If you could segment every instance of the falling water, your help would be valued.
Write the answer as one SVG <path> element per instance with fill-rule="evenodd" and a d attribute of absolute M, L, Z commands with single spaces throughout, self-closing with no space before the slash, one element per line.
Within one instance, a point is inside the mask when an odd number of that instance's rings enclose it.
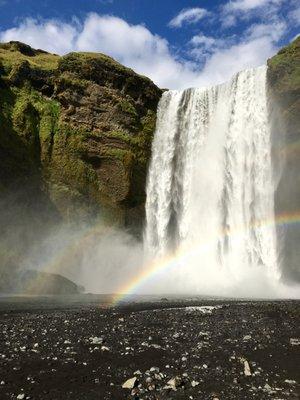
<path fill-rule="evenodd" d="M 181 269 L 185 272 L 191 264 L 195 285 L 206 279 L 208 271 L 216 281 L 218 276 L 229 276 L 233 279 L 252 268 L 262 269 L 270 276 L 279 277 L 276 249 L 276 237 L 274 223 L 274 186 L 272 174 L 270 125 L 268 119 L 266 91 L 266 66 L 241 72 L 234 76 L 230 82 L 207 89 L 190 89 L 183 91 L 169 91 L 164 93 L 159 105 L 157 127 L 153 144 L 153 153 L 148 177 L 146 211 L 147 222 L 145 236 L 145 245 L 149 253 L 158 257 L 181 252 L 194 255 L 192 259 L 186 259 Z"/>

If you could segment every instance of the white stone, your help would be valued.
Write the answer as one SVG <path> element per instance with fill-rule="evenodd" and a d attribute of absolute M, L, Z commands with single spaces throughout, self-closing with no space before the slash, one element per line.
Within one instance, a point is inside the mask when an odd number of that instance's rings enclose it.
<path fill-rule="evenodd" d="M 91 344 L 102 344 L 103 340 L 103 338 L 99 337 L 92 337 L 88 340 L 90 340 Z"/>
<path fill-rule="evenodd" d="M 142 374 L 140 370 L 138 370 L 134 372 L 134 375 L 142 375 Z"/>
<path fill-rule="evenodd" d="M 137 379 L 138 378 L 135 377 L 131 378 L 126 381 L 122 384 L 122 388 L 127 389 L 131 389 L 129 390 L 133 389 L 137 381 Z"/>
<path fill-rule="evenodd" d="M 251 376 L 251 373 L 250 366 L 247 360 L 244 360 L 244 372 L 245 376 Z"/>
<path fill-rule="evenodd" d="M 291 380 L 287 379 L 283 382 L 293 385 L 297 383 L 296 382 L 295 380 Z"/>

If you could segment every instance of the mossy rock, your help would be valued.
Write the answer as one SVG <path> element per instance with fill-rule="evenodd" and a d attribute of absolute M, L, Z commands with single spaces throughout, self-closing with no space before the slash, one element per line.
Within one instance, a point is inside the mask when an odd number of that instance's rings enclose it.
<path fill-rule="evenodd" d="M 127 221 L 126 212 L 133 207 L 143 207 L 147 167 L 155 123 L 156 109 L 161 92 L 150 80 L 121 65 L 110 57 L 95 53 L 71 53 L 63 57 L 37 50 L 19 42 L 0 43 L 1 82 L 0 87 L 0 123 L 4 128 L 0 133 L 0 150 L 2 169 L 0 173 L 0 185 L 5 188 L 22 185 L 34 178 L 42 193 L 46 195 L 63 219 L 70 221 L 73 214 L 90 221 L 98 215 L 106 215 L 106 219 L 120 223 Z"/>

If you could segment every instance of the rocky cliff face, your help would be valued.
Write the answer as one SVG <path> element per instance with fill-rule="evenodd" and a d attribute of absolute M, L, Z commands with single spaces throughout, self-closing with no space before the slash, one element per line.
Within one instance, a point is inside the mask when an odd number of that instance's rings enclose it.
<path fill-rule="evenodd" d="M 156 108 L 162 92 L 147 78 L 139 75 L 105 55 L 93 53 L 72 53 L 62 57 L 38 50 L 19 42 L 0 43 L 0 279 L 5 288 L 10 284 L 12 274 L 24 261 L 34 246 L 58 224 L 76 222 L 93 224 L 99 220 L 110 225 L 125 227 L 140 234 L 143 222 L 146 176 L 156 118 Z"/>
<path fill-rule="evenodd" d="M 300 280 L 299 259 L 300 261 L 300 226 L 294 222 L 299 221 L 300 192 L 300 158 L 299 154 L 300 148 L 300 37 L 299 37 L 288 46 L 280 50 L 279 53 L 268 61 L 268 83 L 275 113 L 280 117 L 275 120 L 273 129 L 275 141 L 275 156 L 279 162 L 278 175 L 279 180 L 275 200 L 275 210 L 278 217 L 290 223 L 279 228 L 279 234 L 284 236 L 283 242 L 280 256 L 281 256 L 286 278 Z"/>
<path fill-rule="evenodd" d="M 105 55 L 93 53 L 73 53 L 61 57 L 37 50 L 17 41 L 0 45 L 1 78 L 0 99 L 0 156 L 0 184 L 3 191 L 12 187 L 29 185 L 42 193 L 45 202 L 56 211 L 58 216 L 66 220 L 79 216 L 85 219 L 91 219 L 100 214 L 112 223 L 117 223 L 123 226 L 133 224 L 135 214 L 140 215 L 143 209 L 147 164 L 150 156 L 151 142 L 155 125 L 156 109 L 161 92 L 148 78 L 138 75 Z"/>

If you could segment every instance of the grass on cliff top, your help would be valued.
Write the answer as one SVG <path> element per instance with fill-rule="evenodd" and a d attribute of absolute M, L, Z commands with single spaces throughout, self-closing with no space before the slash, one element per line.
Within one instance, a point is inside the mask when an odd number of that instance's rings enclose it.
<path fill-rule="evenodd" d="M 22 61 L 27 60 L 32 67 L 39 68 L 45 70 L 53 70 L 57 68 L 60 56 L 40 51 L 35 51 L 34 55 L 30 55 L 24 54 L 20 51 L 19 51 L 17 47 L 11 46 L 6 43 L 0 43 L 0 60 L 4 66 L 5 70 L 11 70 L 12 66 Z"/>
<path fill-rule="evenodd" d="M 126 73 L 130 75 L 137 75 L 149 81 L 151 81 L 149 77 L 142 75 L 137 73 L 132 69 L 123 65 L 117 61 L 113 58 L 102 53 L 90 52 L 71 52 L 64 56 L 67 60 L 70 56 L 77 57 L 82 61 L 96 60 L 100 60 L 102 63 L 112 67 L 122 72 Z"/>
<path fill-rule="evenodd" d="M 111 57 L 101 53 L 91 52 L 73 52 L 69 53 L 63 57 L 61 57 L 55 54 L 48 53 L 42 50 L 36 50 L 25 44 L 20 42 L 13 41 L 6 43 L 0 43 L 0 64 L 2 64 L 6 72 L 9 72 L 14 65 L 26 60 L 27 60 L 32 67 L 51 71 L 57 69 L 59 66 L 59 60 L 62 64 L 71 63 L 78 62 L 81 64 L 94 60 L 98 60 L 105 65 L 128 75 L 137 75 L 144 79 L 151 81 L 148 77 L 138 74 L 130 68 L 124 66 Z"/>
<path fill-rule="evenodd" d="M 295 89 L 300 88 L 300 36 L 290 44 L 283 48 L 274 56 L 268 60 L 268 65 L 273 71 L 277 71 L 278 77 L 284 76 L 284 82 L 281 82 L 281 85 L 288 85 L 295 90 Z"/>

